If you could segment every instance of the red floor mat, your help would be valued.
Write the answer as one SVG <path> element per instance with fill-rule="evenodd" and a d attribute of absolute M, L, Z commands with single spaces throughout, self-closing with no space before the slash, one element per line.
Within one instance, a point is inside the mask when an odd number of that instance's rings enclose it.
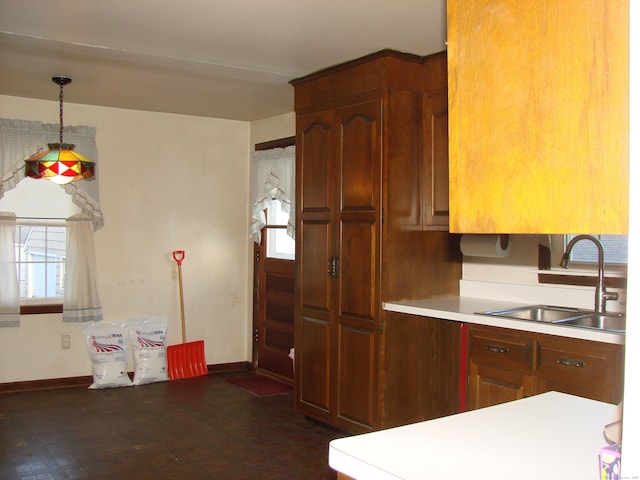
<path fill-rule="evenodd" d="M 293 391 L 293 386 L 262 375 L 250 375 L 225 379 L 227 382 L 237 386 L 257 396 L 266 396 L 287 393 Z"/>

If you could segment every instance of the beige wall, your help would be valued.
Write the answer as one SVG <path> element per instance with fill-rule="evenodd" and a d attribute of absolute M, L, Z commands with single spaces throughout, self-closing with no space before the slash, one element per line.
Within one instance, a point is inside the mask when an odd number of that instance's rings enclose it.
<path fill-rule="evenodd" d="M 171 256 L 172 250 L 186 250 L 183 272 L 187 340 L 204 339 L 207 363 L 214 364 L 250 360 L 251 296 L 247 279 L 249 269 L 248 206 L 250 123 L 233 121 L 90 106 L 65 103 L 65 122 L 69 125 L 91 125 L 97 127 L 98 163 L 97 171 L 105 226 L 95 233 L 99 290 L 106 319 L 118 320 L 136 316 L 167 316 L 170 322 L 168 344 L 181 342 L 177 267 Z M 17 381 L 87 375 L 92 371 L 83 340 L 82 325 L 63 323 L 59 314 L 22 316 L 22 327 L 0 329 L 0 383 Z M 58 123 L 58 102 L 0 96 L 0 110 L 3 117 Z M 62 334 L 71 334 L 71 350 L 61 350 Z"/>

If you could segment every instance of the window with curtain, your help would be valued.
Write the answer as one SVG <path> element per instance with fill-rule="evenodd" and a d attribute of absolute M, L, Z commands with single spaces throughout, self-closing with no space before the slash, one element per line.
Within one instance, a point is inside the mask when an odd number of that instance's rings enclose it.
<path fill-rule="evenodd" d="M 262 228 L 268 223 L 264 213 L 274 199 L 280 201 L 280 209 L 289 216 L 286 229 L 288 236 L 295 239 L 295 146 L 289 146 L 285 148 L 275 148 L 252 152 L 251 184 L 252 214 L 249 235 L 256 243 L 260 243 Z"/>
<path fill-rule="evenodd" d="M 19 326 L 19 313 L 55 313 L 61 309 L 29 309 L 29 300 L 38 299 L 39 303 L 64 305 L 63 321 L 90 321 L 102 319 L 102 313 L 97 293 L 95 277 L 95 254 L 93 240 L 93 231 L 103 226 L 103 218 L 99 203 L 98 181 L 80 181 L 61 186 L 45 180 L 36 180 L 24 177 L 24 160 L 52 142 L 58 141 L 59 126 L 31 121 L 0 119 L 0 211 L 12 212 L 4 215 L 10 220 L 0 222 L 2 246 L 0 275 L 0 326 Z M 65 140 L 76 145 L 76 151 L 96 161 L 95 127 L 65 127 Z M 12 257 L 5 262 L 6 250 L 10 236 Z M 17 293 L 4 285 L 12 285 L 17 284 Z M 14 313 L 16 302 L 18 306 L 18 316 Z"/>

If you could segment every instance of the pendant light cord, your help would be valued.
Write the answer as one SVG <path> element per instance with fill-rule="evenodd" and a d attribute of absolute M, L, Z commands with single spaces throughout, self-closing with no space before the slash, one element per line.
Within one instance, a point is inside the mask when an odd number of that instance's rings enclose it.
<path fill-rule="evenodd" d="M 60 83 L 60 88 L 59 101 L 60 105 L 59 109 L 60 121 L 60 133 L 59 137 L 61 146 L 63 143 L 63 127 L 64 129 L 63 120 L 63 83 Z"/>

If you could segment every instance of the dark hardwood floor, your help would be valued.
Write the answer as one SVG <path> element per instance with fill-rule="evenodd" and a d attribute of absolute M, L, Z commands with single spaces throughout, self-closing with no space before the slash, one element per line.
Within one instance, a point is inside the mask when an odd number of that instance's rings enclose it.
<path fill-rule="evenodd" d="M 224 381 L 224 375 L 209 375 L 204 377 L 115 389 L 91 390 L 81 387 L 31 392 L 0 394 L 0 478 L 4 480 L 144 479 L 289 479 L 320 480 L 335 479 L 336 475 L 328 466 L 328 442 L 346 434 L 316 423 L 293 411 L 293 393 L 258 397 Z"/>

